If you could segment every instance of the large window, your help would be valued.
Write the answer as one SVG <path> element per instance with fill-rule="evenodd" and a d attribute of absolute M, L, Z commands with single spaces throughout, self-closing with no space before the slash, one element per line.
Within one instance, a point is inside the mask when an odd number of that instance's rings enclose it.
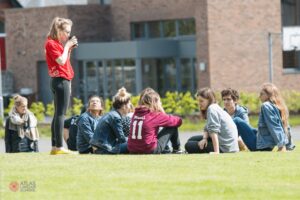
<path fill-rule="evenodd" d="M 282 4 L 282 23 L 283 27 L 294 26 L 300 26 L 300 1 L 298 0 L 281 0 Z M 287 51 L 283 51 L 283 67 L 287 69 L 289 69 L 300 70 L 300 51 L 298 48 L 297 50 Z"/>
<path fill-rule="evenodd" d="M 157 91 L 160 95 L 164 95 L 168 91 L 176 91 L 185 92 L 189 91 L 194 93 L 196 88 L 196 76 L 195 69 L 194 65 L 196 62 L 194 58 L 183 58 L 180 60 L 180 64 L 179 68 L 176 67 L 176 63 L 174 58 L 158 58 L 156 59 L 142 59 L 142 88 L 150 87 Z"/>
<path fill-rule="evenodd" d="M 92 61 L 80 61 L 79 66 L 80 98 L 87 102 L 88 97 L 92 95 L 98 95 L 104 98 L 108 98 L 112 97 L 116 93 L 118 89 L 124 86 L 130 93 L 134 94 L 136 93 L 135 86 L 135 72 L 136 74 L 135 61 L 132 59 L 116 59 L 114 60 Z"/>
<path fill-rule="evenodd" d="M 167 59 L 143 59 L 142 62 L 142 72 L 143 88 L 150 87 L 157 91 L 160 95 L 164 95 L 167 91 L 175 91 L 176 89 L 176 69 L 175 60 L 171 58 Z"/>
<path fill-rule="evenodd" d="M 158 21 L 153 21 L 155 22 L 150 22 L 148 23 L 148 27 L 149 37 L 152 38 L 156 38 L 161 37 L 161 27 L 160 29 L 161 23 Z"/>
<path fill-rule="evenodd" d="M 186 35 L 194 35 L 195 33 L 195 21 L 192 19 L 186 19 L 184 20 L 180 20 L 178 21 L 179 29 L 179 35 L 183 36 Z"/>
<path fill-rule="evenodd" d="M 170 20 L 168 21 L 163 21 L 163 37 L 175 37 L 176 35 L 176 25 L 175 21 Z"/>
<path fill-rule="evenodd" d="M 180 62 L 181 63 L 180 68 L 181 86 L 181 91 L 185 91 L 183 92 L 190 91 L 191 93 L 195 93 L 196 91 L 196 81 L 197 83 L 196 76 L 197 78 L 195 69 L 196 59 L 188 58 L 182 58 Z"/>
<path fill-rule="evenodd" d="M 145 23 L 135 23 L 133 24 L 132 25 L 132 35 L 133 33 L 132 37 L 136 39 L 146 38 L 144 37 L 146 37 L 145 28 Z"/>
<path fill-rule="evenodd" d="M 154 21 L 140 22 L 136 22 L 131 24 L 131 31 L 132 39 L 134 40 L 138 39 L 159 38 L 163 37 L 168 38 L 176 37 L 180 38 L 182 36 L 191 36 L 195 35 L 196 30 L 195 27 L 195 20 L 191 18 L 187 19 L 169 20 Z"/>

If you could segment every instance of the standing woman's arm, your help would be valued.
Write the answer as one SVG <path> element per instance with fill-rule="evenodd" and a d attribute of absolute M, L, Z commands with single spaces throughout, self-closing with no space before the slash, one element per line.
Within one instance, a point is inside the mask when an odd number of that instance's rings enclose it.
<path fill-rule="evenodd" d="M 69 56 L 71 48 L 72 47 L 77 44 L 77 40 L 74 36 L 72 39 L 68 40 L 66 44 L 65 45 L 64 50 L 62 55 L 56 59 L 56 62 L 60 65 L 64 65 L 66 62 Z"/>

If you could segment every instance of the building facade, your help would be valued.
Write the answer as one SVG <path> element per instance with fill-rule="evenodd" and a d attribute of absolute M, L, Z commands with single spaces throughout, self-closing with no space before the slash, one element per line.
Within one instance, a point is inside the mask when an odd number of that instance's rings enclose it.
<path fill-rule="evenodd" d="M 120 86 L 125 86 L 132 94 L 137 94 L 145 87 L 152 87 L 163 94 L 167 91 L 189 91 L 194 92 L 199 87 L 210 87 L 216 90 L 231 87 L 246 91 L 258 91 L 260 85 L 271 80 L 282 89 L 292 90 L 300 90 L 300 59 L 299 50 L 288 52 L 282 52 L 282 30 L 284 26 L 300 26 L 299 18 L 300 4 L 298 0 L 247 0 L 156 0 L 152 1 L 144 0 L 133 1 L 127 0 L 112 0 L 104 4 L 78 5 L 5 10 L 5 17 L 7 68 L 14 73 L 15 88 L 16 92 L 23 88 L 32 88 L 38 100 L 48 103 L 51 99 L 43 46 L 52 19 L 56 16 L 70 18 L 74 22 L 72 33 L 79 38 L 79 46 L 71 57 L 76 76 L 72 84 L 73 96 L 82 98 L 85 102 L 89 95 L 96 93 L 106 98 L 112 96 Z"/>

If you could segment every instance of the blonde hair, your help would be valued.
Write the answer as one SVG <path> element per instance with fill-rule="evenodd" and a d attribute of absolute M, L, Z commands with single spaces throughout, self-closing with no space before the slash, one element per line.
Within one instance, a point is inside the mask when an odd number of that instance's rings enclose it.
<path fill-rule="evenodd" d="M 20 95 L 17 95 L 13 97 L 14 102 L 14 106 L 17 107 L 21 106 L 22 105 L 27 105 L 28 103 L 28 102 L 27 98 L 24 97 Z"/>
<path fill-rule="evenodd" d="M 284 100 L 281 95 L 279 90 L 274 84 L 270 83 L 266 83 L 262 85 L 262 87 L 261 91 L 265 92 L 268 97 L 268 100 L 274 104 L 276 105 L 280 112 L 282 122 L 286 133 L 287 133 L 288 123 L 288 119 L 289 115 L 287 107 Z"/>
<path fill-rule="evenodd" d="M 144 106 L 150 109 L 150 111 L 155 112 L 163 112 L 161 105 L 160 97 L 158 93 L 151 88 L 147 88 L 143 90 L 140 96 L 139 102 L 139 106 Z"/>
<path fill-rule="evenodd" d="M 72 26 L 73 24 L 71 20 L 69 19 L 57 17 L 55 17 L 52 22 L 50 28 L 50 30 L 47 36 L 53 39 L 58 39 L 58 31 L 62 31 L 64 30 L 66 25 L 68 25 Z"/>
<path fill-rule="evenodd" d="M 119 89 L 117 93 L 113 98 L 113 102 L 112 104 L 115 109 L 119 109 L 124 105 L 128 104 L 129 103 L 131 98 L 131 94 L 127 92 L 127 91 L 125 87 L 123 87 Z"/>

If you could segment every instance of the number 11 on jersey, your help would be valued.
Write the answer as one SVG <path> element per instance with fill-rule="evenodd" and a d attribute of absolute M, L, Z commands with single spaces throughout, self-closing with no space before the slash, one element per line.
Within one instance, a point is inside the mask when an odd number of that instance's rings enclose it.
<path fill-rule="evenodd" d="M 135 120 L 132 125 L 133 125 L 132 130 L 132 139 L 142 139 L 142 129 L 143 121 L 139 121 Z M 136 135 L 136 128 L 138 128 L 137 134 L 137 138 Z M 139 127 L 136 127 L 137 126 Z"/>

